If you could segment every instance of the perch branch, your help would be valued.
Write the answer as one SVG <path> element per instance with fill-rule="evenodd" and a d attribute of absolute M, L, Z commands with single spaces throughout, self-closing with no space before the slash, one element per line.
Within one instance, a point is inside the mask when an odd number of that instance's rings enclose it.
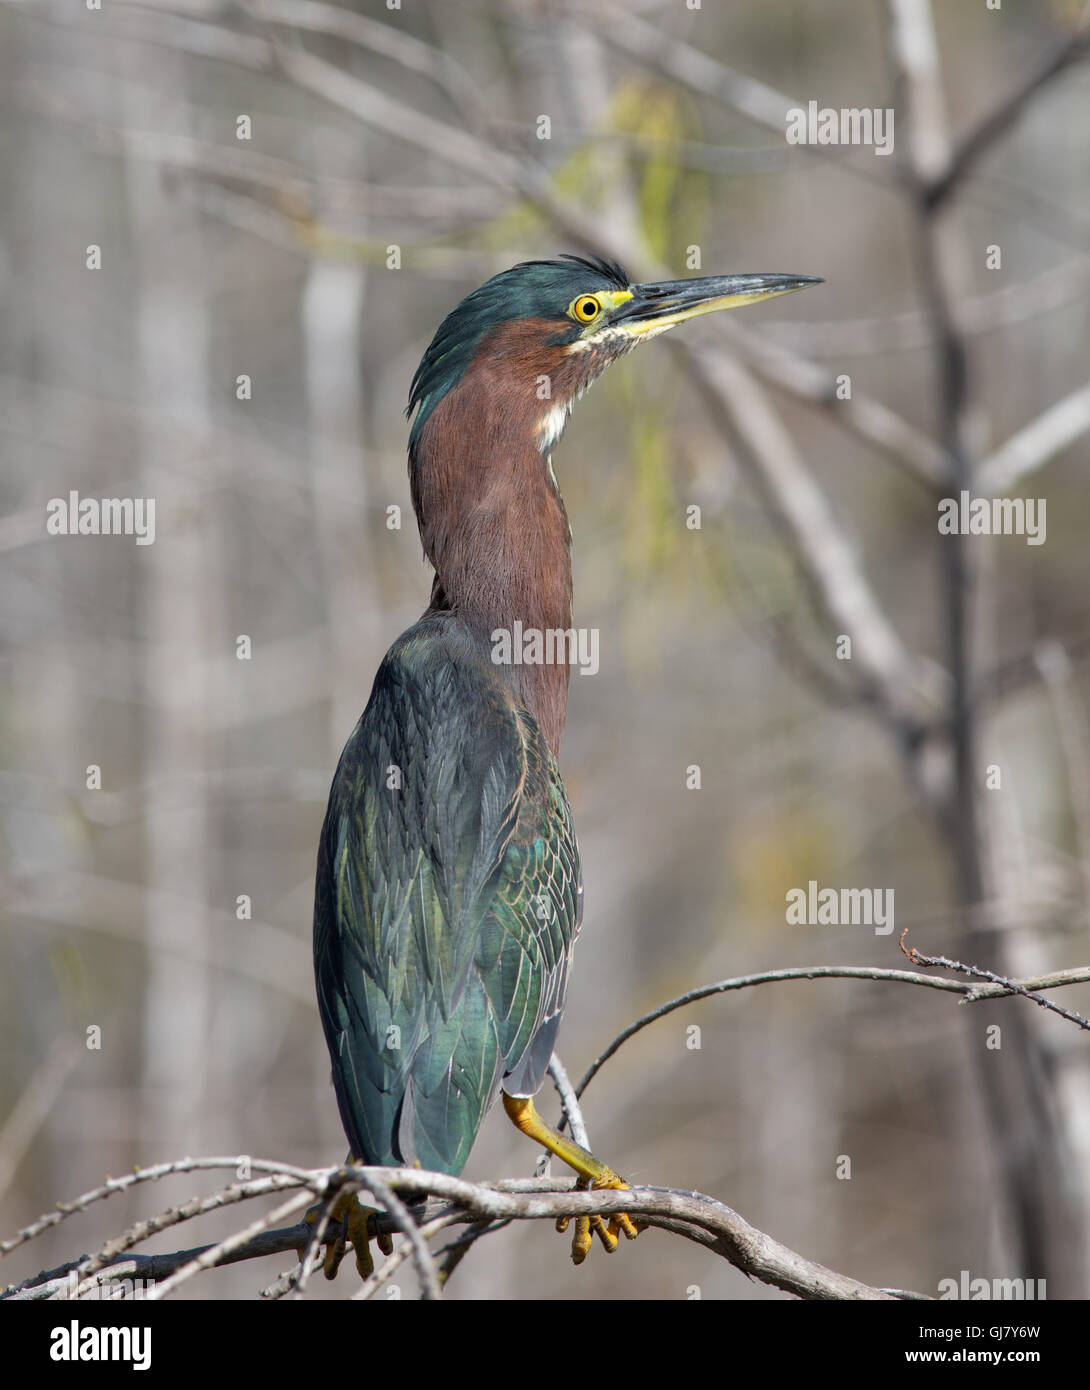
<path fill-rule="evenodd" d="M 384 1188 L 405 1198 L 443 1198 L 437 1210 L 426 1206 L 420 1215 L 430 1230 L 439 1218 L 470 1222 L 519 1220 L 554 1220 L 560 1216 L 627 1211 L 643 1225 L 654 1226 L 682 1236 L 718 1254 L 746 1274 L 804 1299 L 888 1299 L 893 1295 L 810 1261 L 752 1226 L 726 1205 L 700 1193 L 643 1186 L 621 1191 L 584 1192 L 551 1179 L 505 1184 L 483 1184 L 414 1169 L 348 1167 L 307 1171 L 305 1175 L 307 1190 L 375 1193 Z M 133 1257 L 101 1274 L 99 1278 L 161 1278 L 146 1296 L 160 1300 L 202 1268 L 301 1248 L 311 1231 L 303 1224 L 272 1231 L 275 1222 L 308 1202 L 308 1193 L 298 1193 L 266 1216 L 217 1244 L 172 1255 Z M 43 1295 L 37 1288 L 51 1276 L 38 1276 L 4 1298 L 61 1297 L 56 1287 Z M 236 1159 L 186 1160 L 201 1168 L 235 1166 Z M 405 1206 L 400 1217 L 380 1223 L 387 1229 L 402 1232 Z M 293 1181 L 299 1170 L 283 1165 L 284 1176 Z M 53 1271 L 54 1284 L 66 1286 L 68 1281 Z"/>

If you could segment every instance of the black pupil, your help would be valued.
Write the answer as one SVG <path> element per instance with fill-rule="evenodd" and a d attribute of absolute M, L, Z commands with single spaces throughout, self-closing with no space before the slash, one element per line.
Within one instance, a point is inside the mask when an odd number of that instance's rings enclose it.
<path fill-rule="evenodd" d="M 582 302 L 581 310 L 585 317 L 592 317 L 596 310 L 595 300 L 587 299 Z"/>

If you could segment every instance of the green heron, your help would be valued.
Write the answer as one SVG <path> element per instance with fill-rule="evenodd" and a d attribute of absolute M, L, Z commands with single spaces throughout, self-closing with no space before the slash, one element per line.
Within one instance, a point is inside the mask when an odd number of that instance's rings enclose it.
<path fill-rule="evenodd" d="M 624 1188 L 619 1174 L 541 1119 L 532 1100 L 544 1082 L 561 1020 L 584 899 L 576 833 L 558 762 L 573 652 L 571 531 L 550 458 L 574 402 L 607 366 L 637 344 L 695 316 L 789 293 L 819 281 L 799 275 L 744 274 L 635 285 L 614 262 L 567 257 L 521 263 L 487 281 L 447 314 L 416 371 L 410 394 L 409 475 L 424 554 L 435 570 L 428 611 L 389 649 L 334 775 L 318 856 L 314 920 L 317 993 L 341 1118 L 356 1161 L 460 1174 L 487 1111 L 502 1091 L 505 1111 L 518 1128 L 576 1171 L 580 1188 Z M 336 1236 L 327 1242 L 326 1273 L 332 1278 L 351 1239 L 361 1275 L 371 1271 L 367 1209 L 351 1199 L 334 1207 Z M 595 1233 L 608 1250 L 637 1232 L 627 1216 L 577 1218 L 572 1258 L 581 1263 Z M 506 660 L 502 637 L 516 632 L 553 635 L 552 660 Z"/>

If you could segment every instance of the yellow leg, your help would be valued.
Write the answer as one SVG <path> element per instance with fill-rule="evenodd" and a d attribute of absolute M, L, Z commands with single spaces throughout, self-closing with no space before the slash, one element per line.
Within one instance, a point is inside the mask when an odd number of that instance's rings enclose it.
<path fill-rule="evenodd" d="M 538 1114 L 531 1098 L 516 1097 L 503 1093 L 503 1102 L 506 1113 L 518 1129 L 564 1162 L 580 1176 L 576 1187 L 581 1190 L 627 1189 L 628 1185 L 620 1176 L 588 1150 L 557 1131 Z M 592 1232 L 597 1235 L 608 1253 L 617 1249 L 619 1232 L 632 1240 L 638 1235 L 638 1229 L 626 1213 L 617 1213 L 610 1218 L 608 1226 L 599 1215 L 577 1217 L 572 1247 L 573 1262 L 578 1265 L 586 1258 L 592 1243 Z M 558 1218 L 557 1231 L 567 1230 L 568 1218 Z"/>
<path fill-rule="evenodd" d="M 369 1219 L 376 1214 L 377 1209 L 362 1205 L 357 1194 L 341 1193 L 333 1204 L 323 1239 L 326 1246 L 323 1268 L 326 1279 L 335 1279 L 349 1244 L 354 1248 L 356 1267 L 361 1278 L 366 1280 L 374 1271 L 374 1264 L 370 1249 Z M 308 1209 L 303 1219 L 310 1227 L 317 1224 L 323 1205 L 319 1203 Z M 386 1233 L 378 1233 L 375 1238 L 383 1254 L 389 1255 L 393 1248 L 391 1236 Z M 354 1165 L 356 1161 L 351 1154 L 346 1160 L 349 1165 Z M 298 1252 L 300 1260 L 304 1258 L 305 1247 Z"/>

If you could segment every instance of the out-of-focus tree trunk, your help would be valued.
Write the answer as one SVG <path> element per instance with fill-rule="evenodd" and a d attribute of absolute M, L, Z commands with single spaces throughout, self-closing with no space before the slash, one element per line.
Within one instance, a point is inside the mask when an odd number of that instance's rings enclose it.
<path fill-rule="evenodd" d="M 369 628 L 374 617 L 359 603 L 358 556 L 366 535 L 364 511 L 345 505 L 358 488 L 366 501 L 364 447 L 361 430 L 360 335 L 368 274 L 361 264 L 336 264 L 316 258 L 309 263 L 301 305 L 301 321 L 310 425 L 310 483 L 321 590 L 326 606 L 327 687 L 329 692 L 329 743 L 331 755 L 336 758 L 361 711 L 367 692 L 359 689 L 358 664 L 351 655 L 359 649 L 359 631 Z"/>
<path fill-rule="evenodd" d="M 156 541 L 140 554 L 141 636 L 144 644 L 147 901 L 147 985 L 144 1002 L 142 1145 L 150 1157 L 182 1147 L 197 1154 L 205 1149 L 203 1090 L 213 1073 L 211 984 L 207 967 L 177 954 L 180 945 L 207 943 L 209 829 L 202 776 L 209 764 L 209 730 L 206 718 L 207 626 L 220 601 L 208 545 L 210 533 L 199 504 L 186 499 L 185 461 L 201 449 L 210 429 L 208 308 L 193 241 L 201 227 L 183 198 L 169 197 L 156 164 L 132 158 L 126 168 L 138 282 L 135 332 L 139 369 L 141 495 L 156 499 Z M 130 66 L 126 88 L 126 125 L 134 131 L 178 124 L 187 96 L 184 58 L 156 51 L 153 71 L 142 49 L 139 65 Z M 182 803 L 181 786 L 193 788 Z"/>

